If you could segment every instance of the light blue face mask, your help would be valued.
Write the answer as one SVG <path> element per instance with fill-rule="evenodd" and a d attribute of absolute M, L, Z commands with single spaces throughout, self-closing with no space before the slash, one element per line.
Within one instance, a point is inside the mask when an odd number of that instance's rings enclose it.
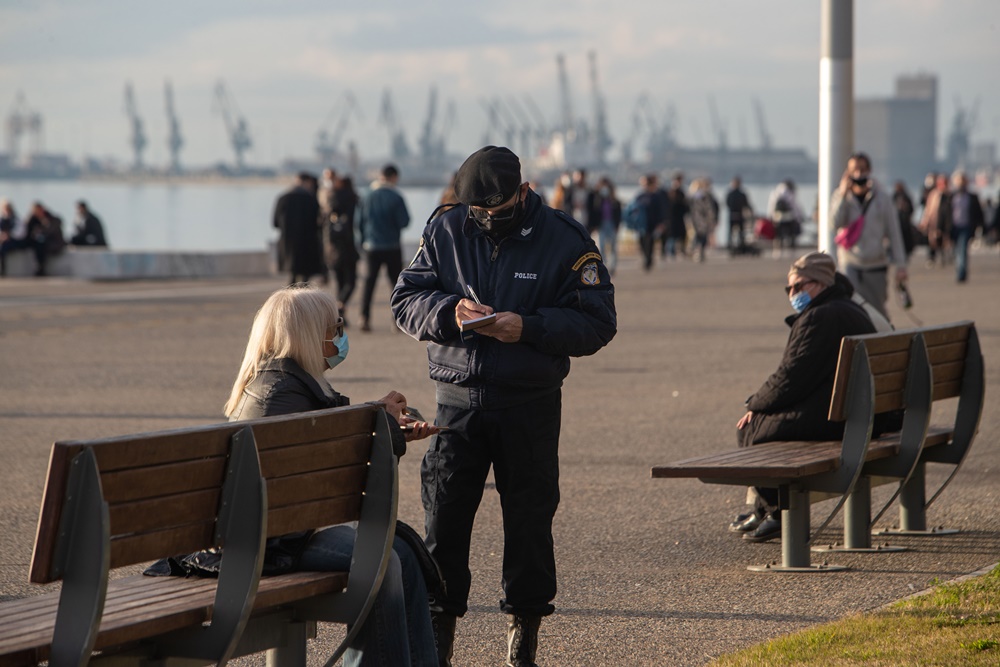
<path fill-rule="evenodd" d="M 811 297 L 809 293 L 804 291 L 800 291 L 790 298 L 790 303 L 792 307 L 796 312 L 801 313 L 811 302 Z"/>
<path fill-rule="evenodd" d="M 337 347 L 337 354 L 326 358 L 327 363 L 332 370 L 334 368 L 346 359 L 349 351 L 349 346 L 348 337 L 346 332 L 342 335 L 334 338 L 333 340 L 323 342 L 331 342 Z"/>

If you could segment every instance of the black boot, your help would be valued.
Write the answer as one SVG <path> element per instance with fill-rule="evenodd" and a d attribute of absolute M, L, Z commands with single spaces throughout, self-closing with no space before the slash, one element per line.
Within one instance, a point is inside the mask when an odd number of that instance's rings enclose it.
<path fill-rule="evenodd" d="M 530 616 L 512 615 L 508 631 L 508 653 L 506 667 L 538 667 L 535 660 L 538 638 L 538 632 L 541 616 Z"/>
<path fill-rule="evenodd" d="M 439 667 L 452 667 L 451 659 L 453 654 L 454 639 L 456 624 L 456 617 L 447 613 L 431 611 L 431 615 L 432 625 L 436 647 L 438 655 Z"/>

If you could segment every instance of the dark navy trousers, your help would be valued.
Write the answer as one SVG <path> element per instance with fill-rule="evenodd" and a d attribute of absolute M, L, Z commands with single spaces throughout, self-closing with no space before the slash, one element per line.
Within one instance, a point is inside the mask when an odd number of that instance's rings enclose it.
<path fill-rule="evenodd" d="M 551 524 L 559 502 L 558 473 L 558 444 L 561 415 L 561 390 L 557 390 L 530 402 L 505 409 L 477 410 L 438 404 L 436 424 L 451 429 L 434 436 L 422 462 L 421 475 L 427 546 L 442 569 L 447 589 L 447 599 L 432 601 L 433 609 L 461 617 L 467 611 L 471 577 L 469 562 L 472 529 L 491 465 L 502 506 L 504 538 L 501 609 L 507 613 L 525 615 L 549 615 L 555 610 L 551 602 L 556 595 L 556 574 Z"/>

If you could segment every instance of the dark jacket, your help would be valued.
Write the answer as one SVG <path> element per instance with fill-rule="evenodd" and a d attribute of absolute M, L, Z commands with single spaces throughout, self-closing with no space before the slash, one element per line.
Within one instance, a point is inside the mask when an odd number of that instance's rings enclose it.
<path fill-rule="evenodd" d="M 409 267 L 401 273 L 390 303 L 399 328 L 419 340 L 428 341 L 430 377 L 439 383 L 439 401 L 463 407 L 496 408 L 520 404 L 560 387 L 570 368 L 569 357 L 593 354 L 614 338 L 617 326 L 613 285 L 592 239 L 583 227 L 563 213 L 545 206 L 537 194 L 529 191 L 521 225 L 497 244 L 467 217 L 467 206 L 458 206 L 429 222 L 420 240 L 420 248 Z M 455 319 L 455 307 L 461 298 L 471 296 L 468 286 L 496 312 L 511 311 L 523 316 L 522 338 L 518 343 L 503 343 L 489 337 L 473 333 L 464 342 Z M 449 401 L 442 401 L 443 384 L 456 388 Z"/>
<path fill-rule="evenodd" d="M 71 240 L 71 245 L 82 246 L 106 247 L 107 245 L 102 223 L 98 217 L 92 213 L 88 211 L 83 219 L 76 229 L 74 235 Z"/>
<path fill-rule="evenodd" d="M 281 358 L 268 361 L 257 375 L 244 389 L 238 406 L 230 417 L 230 421 L 243 420 L 302 412 L 349 405 L 349 398 L 334 391 L 331 397 L 325 394 L 317 381 L 292 359 Z"/>
<path fill-rule="evenodd" d="M 621 203 L 617 198 L 609 196 L 605 198 L 598 193 L 592 193 L 588 200 L 588 214 L 587 227 L 589 231 L 599 230 L 603 222 L 605 201 L 610 203 L 610 219 L 614 226 L 615 230 L 619 229 L 622 217 L 622 208 Z"/>
<path fill-rule="evenodd" d="M 747 409 L 755 413 L 755 420 L 738 435 L 742 445 L 783 440 L 837 440 L 843 436 L 843 422 L 832 422 L 827 419 L 841 341 L 844 336 L 872 333 L 877 331 L 862 307 L 851 300 L 849 284 L 845 286 L 846 281 L 838 281 L 818 295 L 802 313 L 792 315 L 785 319 L 791 329 L 780 366 L 747 401 Z"/>
<path fill-rule="evenodd" d="M 273 218 L 273 226 L 281 231 L 278 250 L 279 269 L 297 276 L 308 276 L 325 273 L 326 269 L 323 263 L 319 221 L 319 204 L 315 194 L 300 186 L 292 189 L 280 196 L 276 203 Z"/>

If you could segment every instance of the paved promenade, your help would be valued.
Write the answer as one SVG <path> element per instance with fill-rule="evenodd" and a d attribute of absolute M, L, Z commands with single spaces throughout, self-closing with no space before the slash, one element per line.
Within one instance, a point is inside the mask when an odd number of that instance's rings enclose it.
<path fill-rule="evenodd" d="M 554 525 L 560 588 L 556 614 L 542 623 L 539 658 L 542 665 L 704 665 L 714 657 L 792 631 L 896 601 L 939 580 L 949 580 L 995 563 L 1000 553 L 1000 412 L 994 408 L 1000 391 L 1000 258 L 995 250 L 973 254 L 969 284 L 956 285 L 952 269 L 925 268 L 921 249 L 911 269 L 912 316 L 929 325 L 974 318 L 986 360 L 986 405 L 978 437 L 963 471 L 929 512 L 930 522 L 963 529 L 958 535 L 929 539 L 897 538 L 913 550 L 900 553 L 834 555 L 829 561 L 852 566 L 848 572 L 786 575 L 750 573 L 745 566 L 780 559 L 780 543 L 746 544 L 725 530 L 743 503 L 742 490 L 686 480 L 650 480 L 651 465 L 735 447 L 734 429 L 745 399 L 778 363 L 788 330 L 781 319 L 791 312 L 781 287 L 791 258 L 732 259 L 713 253 L 705 264 L 674 261 L 643 274 L 633 257 L 623 261 L 616 278 L 620 333 L 608 348 L 593 357 L 575 360 L 565 387 L 561 460 L 562 503 Z M 136 282 L 86 282 L 61 279 L 5 279 L 0 286 L 0 599 L 38 594 L 26 581 L 49 446 L 56 439 L 88 438 L 217 422 L 237 368 L 255 308 L 283 281 L 275 279 Z M 391 330 L 387 286 L 380 284 L 371 335 L 350 328 L 351 356 L 332 376 L 335 387 L 358 402 L 398 389 L 429 416 L 434 411 L 433 390 L 426 373 L 424 345 Z M 456 665 L 502 665 L 506 619 L 497 608 L 502 548 L 499 503 L 491 485 L 480 509 L 473 543 L 471 612 L 458 625 Z M 400 517 L 421 528 L 418 470 L 425 442 L 417 442 L 401 462 Z M 913 323 L 893 302 L 891 315 L 898 328 Z M 837 517 L 828 536 L 833 539 L 843 523 Z M 874 491 L 876 501 L 889 493 L 883 486 Z M 929 471 L 931 482 L 943 479 L 939 470 Z M 816 522 L 825 504 L 813 508 Z"/>

